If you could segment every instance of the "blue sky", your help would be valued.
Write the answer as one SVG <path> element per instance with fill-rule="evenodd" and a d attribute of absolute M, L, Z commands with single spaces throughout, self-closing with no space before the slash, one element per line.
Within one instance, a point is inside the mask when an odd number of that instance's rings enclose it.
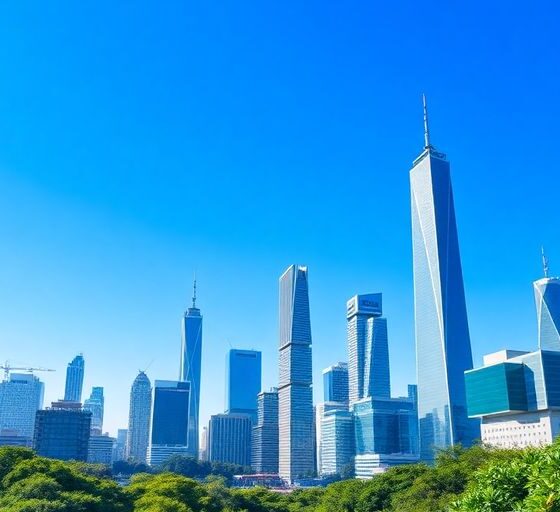
<path fill-rule="evenodd" d="M 263 383 L 267 388 L 277 381 L 277 278 L 290 263 L 307 264 L 310 269 L 315 395 L 320 398 L 320 369 L 346 357 L 345 300 L 355 293 L 382 292 L 389 329 L 393 393 L 401 395 L 415 378 L 412 303 L 412 280 L 408 170 L 423 145 L 421 92 L 428 93 L 433 143 L 450 158 L 475 364 L 484 353 L 506 347 L 534 349 L 536 325 L 531 282 L 541 276 L 540 245 L 547 247 L 553 272 L 560 272 L 558 147 L 560 110 L 559 42 L 556 23 L 560 8 L 553 2 L 517 6 L 504 2 L 426 2 L 391 2 L 103 2 L 15 2 L 0 9 L 0 359 L 54 368 L 57 372 L 44 375 L 47 402 L 62 396 L 66 363 L 80 350 L 86 357 L 86 393 L 96 384 L 106 388 L 106 428 L 113 433 L 127 423 L 129 389 L 138 369 L 148 367 L 149 378 L 175 378 L 179 372 L 180 316 L 190 302 L 192 274 L 196 271 L 204 323 L 202 418 L 223 410 L 225 353 L 230 346 L 263 350 Z"/>

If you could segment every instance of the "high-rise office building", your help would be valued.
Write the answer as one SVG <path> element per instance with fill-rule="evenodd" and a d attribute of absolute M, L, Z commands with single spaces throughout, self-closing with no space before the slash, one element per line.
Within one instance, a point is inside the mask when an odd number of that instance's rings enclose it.
<path fill-rule="evenodd" d="M 87 460 L 89 463 L 110 465 L 113 461 L 113 457 L 116 441 L 116 439 L 106 435 L 92 434 L 90 437 L 88 447 L 88 456 Z"/>
<path fill-rule="evenodd" d="M 347 302 L 348 365 L 349 395 L 350 404 L 369 396 L 390 397 L 390 378 L 387 327 L 387 321 L 382 316 L 382 293 L 362 295 L 356 295 Z"/>
<path fill-rule="evenodd" d="M 33 447 L 37 454 L 44 457 L 65 460 L 87 461 L 90 435 L 91 417 L 91 412 L 83 410 L 79 402 L 65 401 L 53 402 L 51 408 L 37 411 L 35 425 Z"/>
<path fill-rule="evenodd" d="M 150 442 L 148 450 L 148 463 L 152 466 L 159 466 L 173 455 L 189 455 L 191 451 L 187 444 L 189 439 L 189 416 L 190 382 L 156 380 L 153 391 L 153 409 L 151 425 Z"/>
<path fill-rule="evenodd" d="M 199 456 L 199 460 L 202 461 L 207 461 L 208 459 L 208 428 L 207 426 L 203 426 L 200 438 Z"/>
<path fill-rule="evenodd" d="M 326 413 L 336 410 L 339 411 L 349 411 L 348 402 L 335 402 L 331 401 L 317 404 L 315 407 L 315 439 L 316 463 L 317 473 L 320 474 L 323 472 L 323 462 L 322 458 L 323 454 L 323 444 L 325 435 L 331 435 L 323 433 L 323 423 Z M 329 437 L 328 441 L 333 443 L 333 439 Z M 346 442 L 348 439 L 344 437 L 343 441 Z M 328 449 L 331 450 L 332 446 Z"/>
<path fill-rule="evenodd" d="M 198 458 L 199 440 L 199 416 L 201 372 L 202 338 L 202 317 L 199 310 L 196 306 L 196 281 L 195 279 L 192 303 L 192 307 L 187 309 L 182 319 L 182 342 L 180 372 L 180 376 L 179 381 L 190 382 L 190 397 L 191 403 L 189 409 L 188 436 L 188 451 L 191 456 Z"/>
<path fill-rule="evenodd" d="M 101 435 L 103 428 L 104 406 L 104 402 L 103 387 L 93 387 L 89 398 L 84 401 L 83 410 L 89 410 L 92 414 L 91 424 L 92 434 Z"/>
<path fill-rule="evenodd" d="M 253 350 L 230 349 L 227 355 L 226 366 L 226 412 L 249 414 L 255 423 L 257 412 L 257 396 L 261 390 L 261 352 Z"/>
<path fill-rule="evenodd" d="M 315 462 L 313 431 L 312 373 L 311 332 L 308 290 L 308 267 L 292 265 L 280 276 L 279 312 L 279 475 L 290 482 L 295 478 L 315 471 Z"/>
<path fill-rule="evenodd" d="M 538 329 L 538 345 L 541 350 L 549 350 L 560 351 L 560 278 L 556 277 L 550 277 L 549 272 L 548 261 L 543 251 L 543 257 L 544 277 L 534 282 L 534 290 L 537 313 Z"/>
<path fill-rule="evenodd" d="M 276 387 L 271 390 L 259 393 L 257 401 L 258 405 L 257 424 L 253 427 L 252 440 L 252 466 L 256 473 L 278 473 L 278 445 L 279 441 L 278 434 L 278 391 Z"/>
<path fill-rule="evenodd" d="M 36 412 L 43 407 L 44 385 L 38 378 L 31 374 L 10 373 L 9 379 L 0 383 L 0 431 L 10 431 L 10 436 L 18 436 L 29 439 L 33 439 Z"/>
<path fill-rule="evenodd" d="M 323 384 L 324 402 L 335 402 L 348 403 L 349 397 L 349 384 L 348 363 L 340 362 L 323 370 Z"/>
<path fill-rule="evenodd" d="M 79 354 L 68 364 L 66 378 L 64 400 L 66 401 L 81 402 L 84 374 L 85 361 L 82 354 Z"/>
<path fill-rule="evenodd" d="M 320 455 L 321 459 L 320 474 L 325 475 L 336 474 L 345 476 L 353 472 L 353 461 L 355 453 L 354 438 L 354 425 L 352 413 L 346 408 L 344 409 L 334 409 L 324 412 L 321 421 L 321 442 Z"/>
<path fill-rule="evenodd" d="M 149 444 L 152 403 L 152 390 L 150 381 L 145 372 L 140 371 L 133 383 L 131 390 L 130 397 L 129 418 L 126 448 L 127 452 L 127 457 L 137 462 L 145 463 L 147 460 L 147 453 Z"/>
<path fill-rule="evenodd" d="M 248 467 L 251 463 L 251 434 L 253 421 L 250 415 L 233 413 L 211 415 L 208 430 L 208 460 L 211 462 L 217 462 L 235 464 Z"/>
<path fill-rule="evenodd" d="M 462 272 L 449 163 L 443 153 L 437 152 L 430 142 L 426 104 L 424 99 L 425 149 L 414 162 L 410 172 L 413 250 L 415 330 L 417 365 L 418 400 L 421 458 L 428 461 L 434 458 L 434 448 L 442 448 L 459 443 L 468 448 L 480 434 L 479 421 L 467 418 L 464 372 L 472 368 L 472 357 Z"/>
<path fill-rule="evenodd" d="M 126 460 L 126 448 L 128 433 L 128 429 L 117 429 L 117 437 L 113 449 L 113 455 L 112 457 L 113 461 L 119 461 Z"/>

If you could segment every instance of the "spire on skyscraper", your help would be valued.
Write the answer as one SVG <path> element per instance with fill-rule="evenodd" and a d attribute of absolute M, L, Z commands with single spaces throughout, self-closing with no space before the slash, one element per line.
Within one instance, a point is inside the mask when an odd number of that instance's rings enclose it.
<path fill-rule="evenodd" d="M 428 116 L 427 103 L 426 96 L 423 92 L 422 96 L 423 102 L 424 124 L 424 133 L 425 145 L 425 149 L 430 149 L 431 147 L 429 137 L 429 131 Z"/>
<path fill-rule="evenodd" d="M 544 276 L 546 278 L 550 277 L 549 276 L 549 266 L 548 259 L 545 253 L 544 246 L 541 247 L 542 259 Z"/>
<path fill-rule="evenodd" d="M 194 310 L 196 307 L 196 293 L 197 289 L 196 274 L 195 274 L 193 282 L 193 289 L 192 306 Z"/>

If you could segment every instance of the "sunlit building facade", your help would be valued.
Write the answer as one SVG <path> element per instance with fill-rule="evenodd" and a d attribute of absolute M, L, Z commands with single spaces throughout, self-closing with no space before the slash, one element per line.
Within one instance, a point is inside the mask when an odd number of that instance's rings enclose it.
<path fill-rule="evenodd" d="M 348 403 L 349 397 L 349 387 L 348 364 L 344 362 L 340 362 L 323 370 L 323 398 L 325 402 L 337 402 Z"/>
<path fill-rule="evenodd" d="M 256 473 L 278 473 L 278 451 L 279 447 L 278 406 L 278 391 L 276 387 L 271 390 L 261 392 L 258 396 L 258 405 L 257 424 L 253 427 L 252 440 L 252 460 L 251 464 Z"/>
<path fill-rule="evenodd" d="M 257 397 L 261 390 L 261 352 L 253 350 L 230 349 L 227 355 L 226 366 L 226 412 L 248 414 L 256 423 L 257 415 Z"/>
<path fill-rule="evenodd" d="M 560 351 L 560 278 L 552 277 L 545 277 L 534 282 L 534 291 L 537 313 L 538 337 L 538 346 L 543 350 L 553 350 Z"/>
<path fill-rule="evenodd" d="M 85 362 L 82 354 L 78 354 L 68 365 L 66 374 L 65 391 L 64 400 L 66 401 L 81 402 L 83 384 L 84 376 Z"/>
<path fill-rule="evenodd" d="M 133 383 L 130 394 L 129 417 L 126 447 L 127 458 L 129 458 L 136 462 L 146 463 L 147 459 L 147 455 L 150 435 L 150 427 L 152 404 L 152 388 L 151 383 L 145 372 L 140 371 Z"/>

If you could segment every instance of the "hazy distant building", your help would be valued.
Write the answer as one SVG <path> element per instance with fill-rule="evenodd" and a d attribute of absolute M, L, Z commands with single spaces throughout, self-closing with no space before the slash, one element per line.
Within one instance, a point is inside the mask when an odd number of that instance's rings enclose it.
<path fill-rule="evenodd" d="M 199 460 L 203 461 L 207 461 L 208 459 L 208 426 L 203 426 L 200 438 Z"/>
<path fill-rule="evenodd" d="M 85 400 L 83 406 L 84 410 L 88 410 L 92 413 L 91 428 L 93 434 L 101 435 L 103 430 L 104 406 L 104 402 L 103 387 L 93 387 L 89 398 Z"/>
<path fill-rule="evenodd" d="M 418 404 L 421 456 L 423 460 L 433 460 L 435 448 L 443 448 L 460 443 L 468 448 L 480 434 L 479 421 L 468 418 L 467 414 L 464 372 L 472 368 L 472 357 L 454 204 L 449 163 L 444 154 L 437 151 L 430 143 L 426 107 L 424 111 L 425 129 L 425 148 L 414 162 L 410 174 L 412 221 L 415 324 L 417 363 Z"/>
<path fill-rule="evenodd" d="M 292 265 L 280 276 L 279 314 L 279 475 L 290 482 L 293 478 L 315 472 L 315 460 L 313 430 L 312 370 L 311 333 L 308 290 L 308 267 Z"/>
<path fill-rule="evenodd" d="M 44 385 L 38 378 L 31 374 L 10 373 L 9 379 L 0 383 L 0 431 L 6 430 L 11 432 L 11 435 L 20 436 L 29 439 L 33 438 L 36 411 L 43 407 Z"/>
<path fill-rule="evenodd" d="M 152 406 L 152 389 L 150 381 L 146 374 L 141 370 L 133 383 L 130 395 L 129 418 L 126 448 L 127 452 L 127 457 L 137 462 L 146 463 L 150 434 L 150 426 Z"/>
<path fill-rule="evenodd" d="M 81 402 L 84 374 L 85 361 L 82 354 L 79 354 L 68 364 L 66 376 L 65 391 L 64 400 L 67 401 Z"/>
<path fill-rule="evenodd" d="M 114 444 L 113 449 L 113 461 L 119 461 L 126 460 L 127 456 L 126 455 L 126 450 L 128 431 L 127 429 L 118 429 L 117 433 L 117 437 Z"/>
<path fill-rule="evenodd" d="M 187 309 L 182 319 L 182 342 L 180 372 L 180 376 L 179 381 L 190 382 L 190 397 L 191 403 L 189 409 L 188 434 L 188 451 L 191 456 L 198 458 L 199 440 L 199 418 L 201 371 L 202 339 L 202 317 L 199 310 L 196 306 L 196 280 L 195 282 L 192 303 L 192 307 Z"/>
<path fill-rule="evenodd" d="M 538 345 L 540 349 L 560 351 L 560 278 L 556 277 L 550 277 L 549 274 L 548 262 L 543 252 L 544 278 L 538 280 L 534 282 L 534 292 L 537 311 L 538 329 Z"/>
<path fill-rule="evenodd" d="M 226 413 L 241 413 L 250 415 L 254 421 L 256 421 L 257 411 L 257 396 L 261 390 L 261 352 L 253 350 L 230 349 L 227 355 L 226 374 Z"/>
<path fill-rule="evenodd" d="M 189 414 L 190 382 L 156 380 L 153 391 L 153 408 L 150 438 L 150 444 L 148 450 L 148 463 L 153 466 L 159 466 L 173 455 L 190 455 L 190 450 L 187 445 L 189 437 Z"/>
<path fill-rule="evenodd" d="M 111 465 L 113 459 L 114 447 L 116 443 L 116 439 L 106 435 L 99 435 L 95 434 L 90 436 L 88 447 L 88 457 L 87 461 L 90 463 Z"/>
<path fill-rule="evenodd" d="M 211 416 L 208 431 L 208 460 L 211 462 L 229 463 L 247 467 L 251 465 L 251 434 L 253 422 L 251 416 L 246 414 L 229 413 L 227 414 L 219 414 Z"/>
<path fill-rule="evenodd" d="M 340 362 L 323 370 L 323 384 L 324 402 L 333 402 L 348 403 L 349 397 L 349 382 L 348 363 Z"/>
<path fill-rule="evenodd" d="M 89 444 L 91 420 L 91 412 L 83 410 L 79 402 L 61 401 L 53 402 L 51 408 L 37 411 L 35 425 L 33 445 L 34 449 L 39 456 L 63 460 L 87 461 Z"/>
<path fill-rule="evenodd" d="M 257 422 L 252 431 L 252 460 L 251 464 L 256 473 L 278 473 L 278 451 L 279 439 L 278 435 L 279 431 L 278 422 L 278 391 L 276 387 L 271 390 L 259 393 L 257 402 L 258 406 Z"/>

